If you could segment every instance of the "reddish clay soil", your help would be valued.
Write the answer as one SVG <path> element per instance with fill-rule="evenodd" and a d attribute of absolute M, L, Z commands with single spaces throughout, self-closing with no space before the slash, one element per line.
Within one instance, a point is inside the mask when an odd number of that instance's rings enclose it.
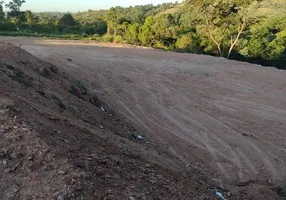
<path fill-rule="evenodd" d="M 75 113 L 63 114 L 58 115 L 57 123 L 65 123 L 65 114 L 74 120 L 64 127 L 69 131 L 60 130 L 57 137 L 74 137 L 78 139 L 76 128 L 81 128 L 90 133 L 95 130 L 80 124 L 96 119 L 96 124 L 114 133 L 118 137 L 126 139 L 129 144 L 119 144 L 130 151 L 140 152 L 142 159 L 160 166 L 160 173 L 166 174 L 165 170 L 175 173 L 177 177 L 190 171 L 193 176 L 189 181 L 196 180 L 202 184 L 202 190 L 200 194 L 208 194 L 208 186 L 213 186 L 231 192 L 229 199 L 280 199 L 276 195 L 275 188 L 286 188 L 286 166 L 286 71 L 254 65 L 207 56 L 191 54 L 182 54 L 117 45 L 113 46 L 88 42 L 54 41 L 22 38 L 0 37 L 1 40 L 14 43 L 35 56 L 57 67 L 63 74 L 57 74 L 59 87 L 53 80 L 43 84 L 51 91 L 57 91 L 60 98 L 69 103 L 69 107 L 75 107 Z M 89 90 L 103 103 L 95 110 L 87 101 L 71 100 L 62 90 L 67 89 L 73 77 L 88 85 Z M 110 147 L 109 151 L 117 156 L 117 146 L 114 134 L 107 135 L 103 134 Z M 116 113 L 119 122 L 111 117 L 105 120 L 103 116 L 99 115 L 102 105 Z M 37 125 L 46 124 L 41 129 L 49 135 L 51 124 L 44 122 L 36 122 L 39 116 L 30 114 L 27 109 L 27 120 L 33 118 Z M 83 152 L 97 142 L 89 139 L 74 148 Z M 144 135 L 146 139 L 138 144 L 129 138 L 133 131 Z M 25 99 L 28 91 L 14 87 L 17 99 Z M 12 64 L 19 60 L 18 53 L 14 51 L 13 60 L 5 58 L 5 63 Z M 192 196 L 175 197 L 166 195 L 160 199 L 191 199 Z M 29 57 L 22 56 L 19 65 L 23 65 L 27 62 L 33 63 Z M 70 150 L 50 142 L 53 147 L 58 146 L 63 155 Z M 174 181 L 174 187 L 180 184 L 184 185 L 184 179 L 180 179 L 178 183 Z M 123 161 L 129 163 L 128 158 L 122 157 Z M 126 171 L 133 172 L 131 168 L 126 167 Z M 107 147 L 100 144 L 102 151 Z M 148 184 L 141 187 L 146 191 Z M 159 193 L 152 193 L 151 199 Z M 131 162 L 136 166 L 143 164 Z M 196 170 L 203 175 L 198 176 Z M 193 192 L 193 185 L 189 188 Z M 147 200 L 149 194 L 145 193 Z M 45 107 L 49 100 L 44 103 Z"/>

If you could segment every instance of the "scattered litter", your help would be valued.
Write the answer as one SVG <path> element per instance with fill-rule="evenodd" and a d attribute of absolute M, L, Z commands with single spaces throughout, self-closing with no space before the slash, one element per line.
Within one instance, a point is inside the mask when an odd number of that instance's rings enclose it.
<path fill-rule="evenodd" d="M 214 194 L 218 197 L 219 200 L 227 200 L 223 195 L 221 192 L 215 191 L 214 190 Z"/>
<path fill-rule="evenodd" d="M 61 175 L 65 175 L 67 173 L 64 171 L 58 171 L 58 173 L 56 174 Z"/>
<path fill-rule="evenodd" d="M 104 129 L 104 127 L 103 126 L 99 126 L 99 128 Z"/>
<path fill-rule="evenodd" d="M 141 141 L 145 139 L 145 138 L 143 134 L 139 134 L 141 133 L 135 131 L 135 132 L 132 133 L 132 135 L 135 139 L 140 141 L 141 139 Z"/>
<path fill-rule="evenodd" d="M 140 135 L 135 136 L 138 138 L 136 139 L 143 140 L 144 138 L 144 136 Z"/>
<path fill-rule="evenodd" d="M 278 195 L 282 197 L 286 197 L 286 189 L 280 188 L 277 190 Z"/>
<path fill-rule="evenodd" d="M 72 59 L 68 58 L 67 57 L 67 61 L 72 62 Z"/>
<path fill-rule="evenodd" d="M 10 188 L 14 193 L 18 193 L 16 192 L 20 191 L 20 187 L 16 184 L 12 184 L 10 187 Z"/>
<path fill-rule="evenodd" d="M 103 108 L 100 109 L 104 112 L 105 112 L 105 109 Z"/>

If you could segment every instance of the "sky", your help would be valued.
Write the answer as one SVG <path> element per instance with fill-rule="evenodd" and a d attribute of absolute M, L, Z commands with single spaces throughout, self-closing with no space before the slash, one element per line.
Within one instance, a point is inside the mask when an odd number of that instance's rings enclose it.
<path fill-rule="evenodd" d="M 85 11 L 89 9 L 94 10 L 103 9 L 107 9 L 113 6 L 131 6 L 138 5 L 151 4 L 151 3 L 155 5 L 163 3 L 171 2 L 175 2 L 175 0 L 119 0 L 121 1 L 115 0 L 26 0 L 26 3 L 22 5 L 22 10 L 30 10 L 33 12 L 49 11 L 72 12 Z M 10 0 L 4 0 L 5 4 L 6 3 Z"/>

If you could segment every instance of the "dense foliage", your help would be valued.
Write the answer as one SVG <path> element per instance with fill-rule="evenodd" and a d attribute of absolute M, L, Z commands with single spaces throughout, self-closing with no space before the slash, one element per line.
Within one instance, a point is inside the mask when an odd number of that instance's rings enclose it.
<path fill-rule="evenodd" d="M 80 39 L 84 38 L 92 40 L 121 43 L 126 43 L 182 52 L 201 53 L 257 63 L 264 65 L 271 65 L 280 68 L 286 69 L 286 0 L 203 0 L 185 0 L 182 4 L 176 3 L 167 3 L 155 6 L 153 4 L 125 8 L 121 7 L 113 7 L 108 10 L 104 10 L 81 12 L 72 14 L 68 13 L 33 13 L 30 11 L 20 12 L 21 5 L 26 2 L 23 0 L 13 0 L 5 6 L 10 10 L 6 16 L 3 10 L 3 2 L 0 1 L 0 34 L 23 35 L 71 37 L 74 39 Z"/>

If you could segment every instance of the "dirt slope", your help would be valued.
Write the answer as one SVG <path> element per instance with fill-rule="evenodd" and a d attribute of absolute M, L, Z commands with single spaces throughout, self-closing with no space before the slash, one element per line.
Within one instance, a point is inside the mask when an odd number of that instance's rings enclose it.
<path fill-rule="evenodd" d="M 42 199 L 101 199 L 202 199 L 212 199 L 212 193 L 200 171 L 188 168 L 178 160 L 160 150 L 155 144 L 147 140 L 139 141 L 134 136 L 140 132 L 119 116 L 106 104 L 100 100 L 82 83 L 55 66 L 42 61 L 21 49 L 10 44 L 0 43 L 0 138 L 0 199 L 33 199 L 37 200 Z"/>
<path fill-rule="evenodd" d="M 111 106 L 134 127 L 145 135 L 148 141 L 142 144 L 159 152 L 161 157 L 157 159 L 149 159 L 147 155 L 143 159 L 151 160 L 174 169 L 196 168 L 204 172 L 209 185 L 223 188 L 226 194 L 231 190 L 231 199 L 279 199 L 275 192 L 283 192 L 282 188 L 286 188 L 286 167 L 285 163 L 286 131 L 285 125 L 286 121 L 286 85 L 285 72 L 274 69 L 206 56 L 174 53 L 116 46 L 120 48 L 104 48 L 93 42 L 54 41 L 20 38 L 3 38 L 3 40 L 12 41 L 36 56 L 53 64 L 89 85 L 90 90 Z M 124 135 L 129 131 L 123 131 L 116 134 L 126 138 L 131 134 Z"/>

